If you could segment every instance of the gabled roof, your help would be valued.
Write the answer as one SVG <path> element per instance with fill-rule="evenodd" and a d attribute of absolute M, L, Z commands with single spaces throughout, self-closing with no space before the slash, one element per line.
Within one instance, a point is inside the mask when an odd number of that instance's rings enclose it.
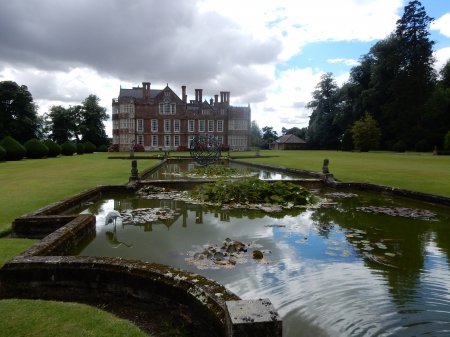
<path fill-rule="evenodd" d="M 143 98 L 143 89 L 142 87 L 140 88 L 126 89 L 120 88 L 119 98 L 120 97 L 128 97 L 139 98 Z M 160 89 L 150 89 L 150 98 L 155 98 L 162 90 Z"/>
<path fill-rule="evenodd" d="M 288 134 L 281 137 L 274 141 L 274 143 L 277 142 L 275 143 L 300 144 L 306 144 L 306 141 L 298 137 L 293 134 Z"/>

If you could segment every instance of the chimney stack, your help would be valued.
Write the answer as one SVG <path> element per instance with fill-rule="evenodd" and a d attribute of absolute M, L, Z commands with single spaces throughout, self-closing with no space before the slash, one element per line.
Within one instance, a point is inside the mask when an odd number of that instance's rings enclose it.
<path fill-rule="evenodd" d="M 215 99 L 214 106 L 218 106 L 218 94 L 217 94 L 215 95 L 214 96 Z"/>
<path fill-rule="evenodd" d="M 199 89 L 199 99 L 200 105 L 202 102 L 202 90 L 204 89 Z"/>
<path fill-rule="evenodd" d="M 182 97 L 181 97 L 184 102 L 186 103 L 186 86 L 182 86 Z"/>
<path fill-rule="evenodd" d="M 150 87 L 151 83 L 149 82 L 142 82 L 143 86 L 143 97 L 150 97 Z"/>

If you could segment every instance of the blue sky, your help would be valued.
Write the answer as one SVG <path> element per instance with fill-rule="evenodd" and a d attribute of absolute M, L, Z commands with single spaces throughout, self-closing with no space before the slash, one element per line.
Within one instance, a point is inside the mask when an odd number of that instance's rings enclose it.
<path fill-rule="evenodd" d="M 367 53 L 372 45 L 393 31 L 408 0 L 251 0 L 164 0 L 99 0 L 95 1 L 83 0 L 17 0 L 2 3 L 0 15 L 0 30 L 8 33 L 0 35 L 0 81 L 11 80 L 28 87 L 43 114 L 53 105 L 79 105 L 90 93 L 99 96 L 102 104 L 111 114 L 111 99 L 117 97 L 120 87 L 136 86 L 148 81 L 152 88 L 164 88 L 166 83 L 181 96 L 181 85 L 187 85 L 188 99 L 194 99 L 194 89 L 203 88 L 203 97 L 207 100 L 222 91 L 230 91 L 232 105 L 252 105 L 252 119 L 257 121 L 260 127 L 271 126 L 280 134 L 282 127 L 306 127 L 310 112 L 305 106 L 311 99 L 311 94 L 324 72 L 332 72 L 340 85 L 346 81 L 351 67 L 356 65 L 360 56 Z M 437 61 L 435 66 L 438 71 L 450 57 L 450 0 L 422 0 L 427 14 L 435 19 L 430 31 L 432 39 L 437 42 L 434 48 Z M 105 123 L 107 132 L 111 135 L 111 119 Z"/>

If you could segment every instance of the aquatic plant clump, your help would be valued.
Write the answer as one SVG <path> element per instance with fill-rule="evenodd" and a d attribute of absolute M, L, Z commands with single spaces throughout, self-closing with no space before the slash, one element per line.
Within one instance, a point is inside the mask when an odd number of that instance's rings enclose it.
<path fill-rule="evenodd" d="M 356 207 L 357 210 L 369 213 L 373 213 L 376 214 L 381 213 L 393 216 L 397 216 L 413 218 L 422 219 L 427 219 L 432 218 L 436 216 L 436 214 L 426 210 L 413 209 L 404 207 L 383 207 L 369 206 L 367 207 Z"/>
<path fill-rule="evenodd" d="M 263 247 L 262 246 L 253 242 L 251 243 L 246 243 L 226 238 L 222 244 L 210 243 L 200 246 L 192 246 L 194 250 L 187 252 L 188 258 L 185 259 L 190 264 L 194 265 L 199 269 L 203 270 L 212 269 L 222 269 L 220 268 L 230 269 L 239 264 L 243 264 L 249 262 L 249 250 L 253 249 L 252 256 L 253 261 L 259 264 L 269 264 L 270 260 L 264 259 L 264 254 L 270 254 L 272 251 L 264 251 L 254 249 Z"/>
<path fill-rule="evenodd" d="M 179 175 L 191 178 L 235 178 L 250 177 L 258 173 L 247 171 L 243 173 L 238 171 L 237 169 L 224 166 L 220 165 L 215 165 L 194 169 L 190 171 L 184 172 L 179 173 Z"/>
<path fill-rule="evenodd" d="M 193 190 L 189 192 L 189 197 L 198 201 L 221 205 L 226 204 L 262 204 L 279 205 L 289 208 L 295 206 L 310 205 L 314 200 L 313 195 L 306 189 L 298 185 L 292 183 L 279 181 L 272 183 L 256 178 L 251 178 L 234 181 L 219 181 L 214 183 L 198 185 Z"/>

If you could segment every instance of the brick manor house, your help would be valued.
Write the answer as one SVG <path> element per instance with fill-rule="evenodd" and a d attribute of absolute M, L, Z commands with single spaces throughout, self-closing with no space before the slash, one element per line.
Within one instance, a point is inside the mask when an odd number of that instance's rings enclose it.
<path fill-rule="evenodd" d="M 217 94 L 208 101 L 202 99 L 202 89 L 195 89 L 195 100 L 187 101 L 186 86 L 181 87 L 182 94 L 180 98 L 168 85 L 163 89 L 150 89 L 150 82 L 143 82 L 142 87 L 138 86 L 131 89 L 120 88 L 119 97 L 112 100 L 113 143 L 119 145 L 119 151 L 128 151 L 133 141 L 144 146 L 146 151 L 162 150 L 174 152 L 180 144 L 188 145 L 195 136 L 204 133 L 212 134 L 217 138 L 219 143 L 228 144 L 232 151 L 249 150 L 250 146 L 251 113 L 250 104 L 246 107 L 230 106 L 230 92 L 220 92 L 220 102 Z"/>

